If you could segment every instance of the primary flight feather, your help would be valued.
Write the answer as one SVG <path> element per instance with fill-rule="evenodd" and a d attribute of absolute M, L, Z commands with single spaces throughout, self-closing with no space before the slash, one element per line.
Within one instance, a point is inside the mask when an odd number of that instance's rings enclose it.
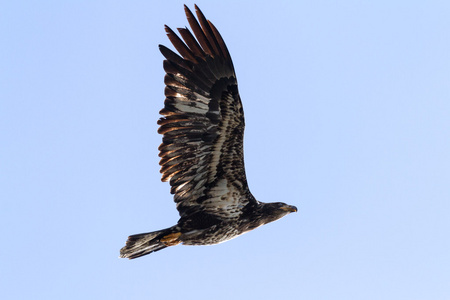
<path fill-rule="evenodd" d="M 198 21 L 186 5 L 185 8 L 186 16 L 193 33 L 186 28 L 178 28 L 181 38 L 166 25 L 165 28 L 168 38 L 180 55 L 162 45 L 158 46 L 165 59 L 163 65 L 166 73 L 164 80 L 166 86 L 164 108 L 159 112 L 163 117 L 158 121 L 159 127 L 158 132 L 163 135 L 159 151 L 162 179 L 169 182 L 180 218 L 177 224 L 167 229 L 130 236 L 120 252 L 121 257 L 133 259 L 177 244 L 192 245 L 210 245 L 224 242 L 267 223 L 274 221 L 292 212 L 296 212 L 298 208 L 282 203 L 265 203 L 257 201 L 249 191 L 244 167 L 243 152 L 244 115 L 233 64 L 227 48 L 220 34 L 211 22 L 205 18 L 200 9 L 195 5 Z"/>

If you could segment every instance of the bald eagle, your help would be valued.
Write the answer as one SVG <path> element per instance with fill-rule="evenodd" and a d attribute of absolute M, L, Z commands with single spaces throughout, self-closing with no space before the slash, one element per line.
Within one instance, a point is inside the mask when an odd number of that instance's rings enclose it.
<path fill-rule="evenodd" d="M 217 29 L 195 5 L 198 21 L 187 6 L 183 6 L 193 34 L 186 28 L 178 28 L 181 38 L 166 25 L 165 28 L 168 38 L 180 55 L 162 45 L 158 46 L 165 59 L 163 65 L 166 73 L 164 80 L 166 86 L 164 108 L 159 112 L 163 117 L 158 121 L 159 127 L 158 132 L 163 135 L 159 151 L 162 179 L 169 182 L 180 217 L 176 225 L 162 230 L 129 236 L 125 246 L 120 251 L 120 257 L 132 259 L 178 244 L 191 245 L 209 245 L 221 243 L 296 211 L 297 207 L 281 203 L 265 203 L 257 201 L 249 190 L 245 173 L 243 154 L 244 115 L 233 64 L 227 48 Z"/>

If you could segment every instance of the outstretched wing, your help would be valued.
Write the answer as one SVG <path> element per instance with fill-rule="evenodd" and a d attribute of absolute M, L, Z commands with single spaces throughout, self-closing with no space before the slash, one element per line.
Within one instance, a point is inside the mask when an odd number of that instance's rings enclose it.
<path fill-rule="evenodd" d="M 182 41 L 169 27 L 165 26 L 168 37 L 181 56 L 161 45 L 160 50 L 165 57 L 164 63 L 165 77 L 165 106 L 159 113 L 164 116 L 157 122 L 160 126 L 158 132 L 163 134 L 163 142 L 160 147 L 162 181 L 169 181 L 174 199 L 181 217 L 187 217 L 202 212 L 225 219 L 237 218 L 249 201 L 255 201 L 248 190 L 244 166 L 243 151 L 244 115 L 238 91 L 236 78 L 232 61 L 224 41 L 215 27 L 195 5 L 198 21 L 185 5 L 185 12 L 195 38 L 187 28 L 178 28 Z"/>

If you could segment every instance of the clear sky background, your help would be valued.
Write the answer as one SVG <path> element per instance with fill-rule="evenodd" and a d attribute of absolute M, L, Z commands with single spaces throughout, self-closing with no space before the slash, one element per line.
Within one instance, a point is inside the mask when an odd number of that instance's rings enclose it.
<path fill-rule="evenodd" d="M 181 1 L 2 1 L 0 8 L 0 226 L 1 230 L 0 265 L 0 299 L 405 299 L 450 299 L 450 1 L 196 1 L 222 34 L 233 57 L 246 116 L 245 160 L 250 189 L 259 201 L 281 201 L 298 206 L 299 212 L 221 245 L 205 247 L 178 246 L 131 261 L 117 257 L 128 235 L 165 228 L 179 220 L 167 183 L 160 182 L 158 148 L 161 141 L 156 122 L 164 100 L 162 59 L 157 44 L 170 45 L 163 29 L 164 23 L 174 28 L 188 26 Z M 186 2 L 193 10 L 193 1 Z"/>

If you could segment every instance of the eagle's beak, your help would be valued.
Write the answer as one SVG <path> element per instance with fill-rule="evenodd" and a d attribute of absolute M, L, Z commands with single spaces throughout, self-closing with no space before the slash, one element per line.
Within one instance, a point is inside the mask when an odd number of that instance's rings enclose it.
<path fill-rule="evenodd" d="M 297 212 L 297 208 L 294 206 L 288 205 L 284 205 L 286 206 L 282 206 L 281 209 L 288 212 Z"/>

